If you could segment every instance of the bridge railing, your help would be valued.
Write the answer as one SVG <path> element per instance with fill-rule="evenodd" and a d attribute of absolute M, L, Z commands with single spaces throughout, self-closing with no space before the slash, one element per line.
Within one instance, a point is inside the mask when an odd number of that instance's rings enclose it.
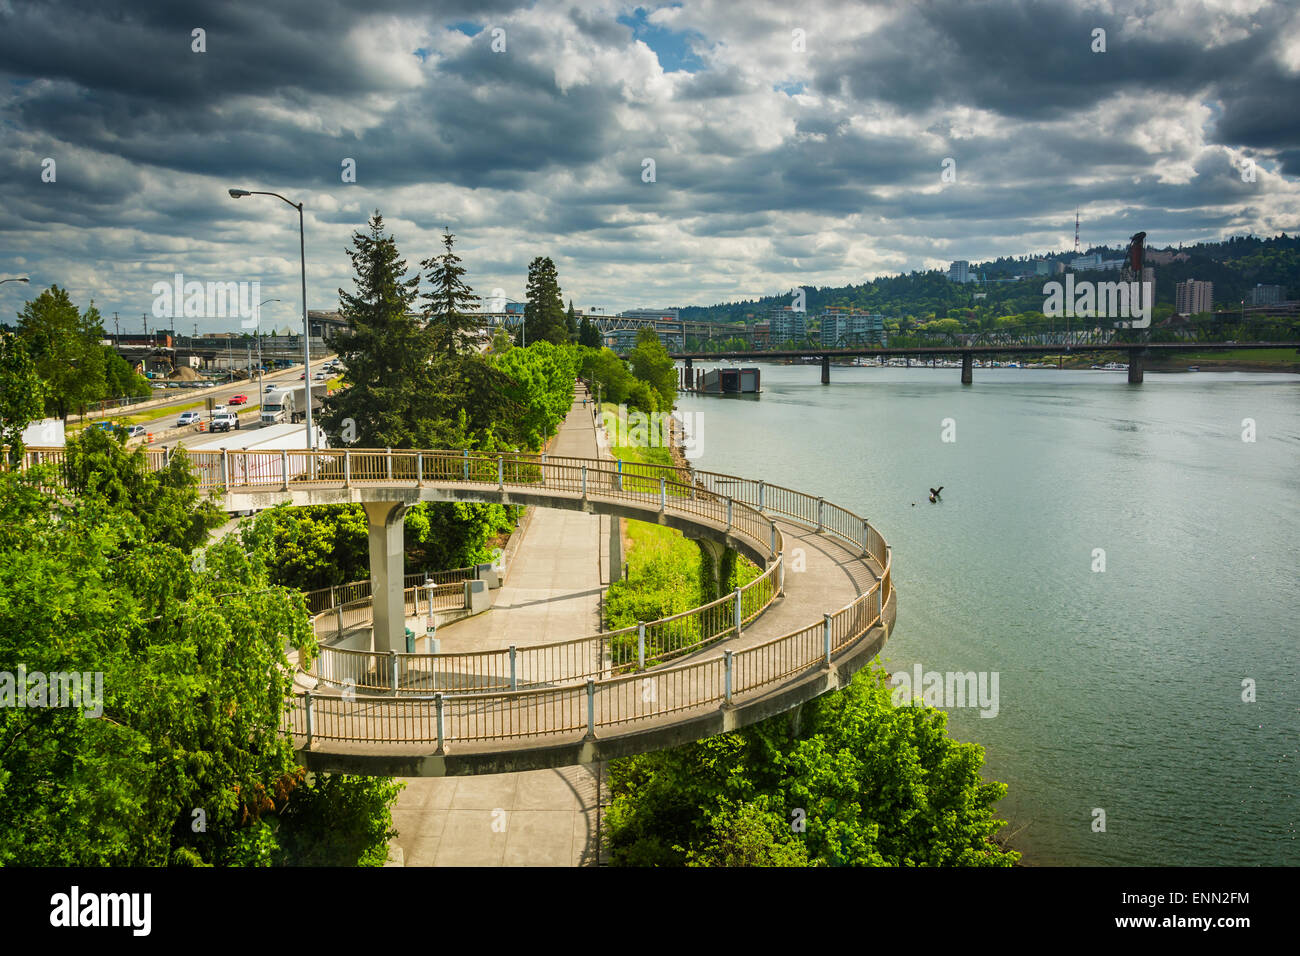
<path fill-rule="evenodd" d="M 797 676 L 829 665 L 834 656 L 877 626 L 893 624 L 896 597 L 890 588 L 889 554 L 883 575 L 867 592 L 823 619 L 760 644 L 727 654 L 632 675 L 587 680 L 585 685 L 475 694 L 443 694 L 415 697 L 296 695 L 284 720 L 286 730 L 311 740 L 351 743 L 437 744 L 440 749 L 452 742 L 483 742 L 589 734 L 724 705 L 738 695 L 760 692 Z"/>

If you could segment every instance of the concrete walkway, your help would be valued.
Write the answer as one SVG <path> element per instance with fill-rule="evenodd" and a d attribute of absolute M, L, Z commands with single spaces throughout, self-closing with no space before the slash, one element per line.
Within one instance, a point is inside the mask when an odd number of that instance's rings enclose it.
<path fill-rule="evenodd" d="M 400 835 L 392 842 L 402 849 L 405 866 L 568 866 L 596 864 L 596 767 L 575 766 L 515 773 L 433 778 L 401 778 L 408 785 L 399 797 L 392 816 Z M 512 642 L 532 645 L 599 631 L 601 519 L 593 514 L 537 508 L 490 611 L 439 629 L 442 653 L 505 648 Z M 559 456 L 596 457 L 598 448 L 590 406 L 583 408 L 581 386 L 577 398 L 547 453 Z"/>

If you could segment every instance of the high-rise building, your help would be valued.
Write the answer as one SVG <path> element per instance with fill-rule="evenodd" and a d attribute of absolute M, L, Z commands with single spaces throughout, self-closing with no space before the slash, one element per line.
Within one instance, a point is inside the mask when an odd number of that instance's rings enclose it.
<path fill-rule="evenodd" d="M 1177 314 L 1190 315 L 1212 311 L 1213 303 L 1213 283 L 1208 281 L 1189 280 L 1175 284 L 1175 301 Z"/>
<path fill-rule="evenodd" d="M 1249 304 L 1253 306 L 1272 305 L 1283 301 L 1285 294 L 1285 288 L 1280 285 L 1270 285 L 1258 284 L 1249 291 L 1248 300 Z"/>
<path fill-rule="evenodd" d="M 774 309 L 769 311 L 770 338 L 773 344 L 783 344 L 787 342 L 802 342 L 806 337 L 806 312 L 793 310 L 788 307 L 780 309 Z"/>
<path fill-rule="evenodd" d="M 884 344 L 883 315 L 851 311 L 844 309 L 827 309 L 821 316 L 820 344 L 826 348 L 847 347 L 871 344 Z"/>
<path fill-rule="evenodd" d="M 947 276 L 949 281 L 964 283 L 974 281 L 970 273 L 969 264 L 968 260 L 957 260 L 952 262 L 948 271 Z"/>

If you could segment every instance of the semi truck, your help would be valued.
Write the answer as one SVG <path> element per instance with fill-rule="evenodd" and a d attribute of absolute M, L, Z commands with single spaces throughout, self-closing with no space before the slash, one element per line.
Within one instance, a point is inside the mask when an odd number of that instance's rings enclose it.
<path fill-rule="evenodd" d="M 293 424 L 305 421 L 307 385 L 293 388 L 278 390 L 264 394 L 261 405 L 260 421 L 264 425 Z M 323 399 L 328 391 L 327 383 L 319 383 L 311 386 L 313 413 L 318 413 Z"/>
<path fill-rule="evenodd" d="M 306 428 L 302 425 L 276 424 L 262 427 L 237 434 L 229 433 L 185 444 L 191 459 L 191 464 L 207 483 L 219 483 L 221 479 L 221 457 L 218 453 L 222 451 L 247 453 L 228 456 L 226 467 L 228 480 L 235 484 L 279 484 L 284 478 L 284 467 L 288 467 L 290 480 L 303 476 L 310 467 L 310 458 L 296 454 L 284 459 L 280 451 L 304 451 L 308 448 Z M 315 427 L 315 449 L 328 449 L 327 437 L 319 427 Z M 318 468 L 328 462 L 330 456 L 318 456 Z"/>

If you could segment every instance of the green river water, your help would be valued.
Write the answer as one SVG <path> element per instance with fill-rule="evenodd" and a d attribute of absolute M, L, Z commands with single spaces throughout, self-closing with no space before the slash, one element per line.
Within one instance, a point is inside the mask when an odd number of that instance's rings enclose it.
<path fill-rule="evenodd" d="M 679 397 L 695 447 L 687 452 L 698 467 L 758 478 L 822 496 L 870 518 L 892 547 L 899 599 L 897 627 L 882 656 L 890 671 L 998 672 L 997 716 L 981 717 L 979 708 L 948 708 L 952 735 L 985 746 L 988 775 L 1010 785 L 999 810 L 1029 864 L 1247 865 L 1300 863 L 1297 750 L 1300 746 L 1300 476 L 1300 376 L 1241 373 L 1147 374 L 1144 385 L 1128 386 L 1124 372 L 976 369 L 974 386 L 961 387 L 958 369 L 832 368 L 832 384 L 820 385 L 819 367 L 763 365 L 761 398 Z M 1255 442 L 1243 441 L 1243 419 L 1254 420 Z M 1093 831 L 1097 808 L 1105 811 L 1106 832 Z M 1243 681 L 1253 681 L 1255 702 L 1243 702 Z M 944 485 L 940 503 L 928 502 L 929 487 Z M 1096 549 L 1104 549 L 1105 571 L 1097 571 Z"/>

